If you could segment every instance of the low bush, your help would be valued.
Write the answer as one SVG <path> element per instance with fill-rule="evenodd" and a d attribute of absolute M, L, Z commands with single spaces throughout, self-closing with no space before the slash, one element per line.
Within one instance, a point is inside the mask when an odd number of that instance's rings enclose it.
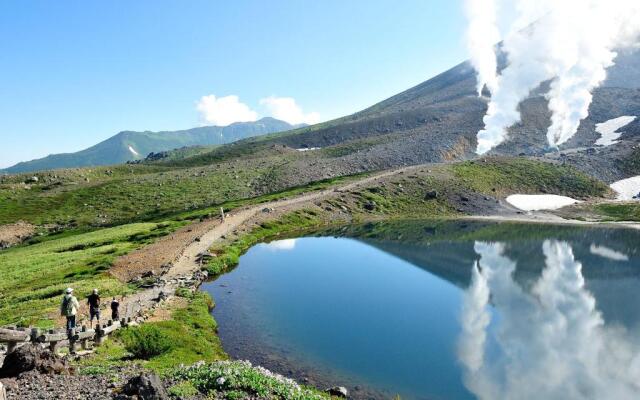
<path fill-rule="evenodd" d="M 136 358 L 147 359 L 164 354 L 172 349 L 173 345 L 169 337 L 156 326 L 150 324 L 146 324 L 141 326 L 126 329 L 121 333 L 120 338 L 123 342 L 126 350 L 132 354 Z"/>

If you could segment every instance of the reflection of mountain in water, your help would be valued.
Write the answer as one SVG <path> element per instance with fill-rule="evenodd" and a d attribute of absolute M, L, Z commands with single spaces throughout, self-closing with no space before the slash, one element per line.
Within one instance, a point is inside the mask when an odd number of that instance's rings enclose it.
<path fill-rule="evenodd" d="M 329 233 L 336 235 L 354 237 L 361 241 L 407 261 L 462 288 L 467 288 L 471 282 L 472 265 L 479 257 L 474 248 L 475 240 L 504 243 L 504 254 L 517 264 L 513 278 L 524 290 L 529 290 L 539 278 L 546 267 L 542 244 L 547 239 L 561 240 L 570 244 L 576 259 L 581 262 L 587 288 L 595 295 L 598 307 L 607 322 L 619 321 L 629 328 L 640 323 L 640 308 L 632 306 L 640 303 L 640 254 L 638 247 L 640 232 L 626 229 L 561 226 L 475 222 L 435 222 L 411 221 L 394 223 L 378 223 L 346 228 Z"/>

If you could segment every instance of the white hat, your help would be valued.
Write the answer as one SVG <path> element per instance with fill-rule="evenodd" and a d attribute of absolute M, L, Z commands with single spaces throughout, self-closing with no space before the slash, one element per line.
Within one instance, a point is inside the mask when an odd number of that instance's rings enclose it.
<path fill-rule="evenodd" d="M 73 292 L 73 289 L 71 288 L 67 288 L 66 291 L 67 294 L 69 294 Z"/>
<path fill-rule="evenodd" d="M 93 288 L 93 293 L 97 294 L 98 293 L 98 289 L 96 287 L 94 290 Z"/>

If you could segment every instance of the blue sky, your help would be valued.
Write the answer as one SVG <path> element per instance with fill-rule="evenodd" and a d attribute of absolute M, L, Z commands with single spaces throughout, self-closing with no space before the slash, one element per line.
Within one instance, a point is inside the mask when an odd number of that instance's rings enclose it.
<path fill-rule="evenodd" d="M 441 0 L 393 0 L 147 1 L 0 1 L 0 167 L 53 153 L 77 151 L 107 138 L 122 130 L 171 130 L 188 128 L 221 120 L 206 109 L 218 105 L 219 98 L 233 95 L 255 117 L 272 115 L 298 107 L 303 111 L 297 117 L 311 121 L 331 119 L 357 111 L 419 83 L 467 58 L 464 40 L 465 22 L 461 1 Z M 203 105 L 199 113 L 197 104 L 203 97 L 214 95 Z"/>

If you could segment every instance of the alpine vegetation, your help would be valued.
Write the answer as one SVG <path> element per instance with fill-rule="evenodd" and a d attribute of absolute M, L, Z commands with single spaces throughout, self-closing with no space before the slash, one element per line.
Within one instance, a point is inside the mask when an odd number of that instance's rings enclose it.
<path fill-rule="evenodd" d="M 517 0 L 513 2 L 498 0 L 468 0 L 467 4 L 472 62 L 478 73 L 479 93 L 485 85 L 491 92 L 491 98 L 483 120 L 485 127 L 478 134 L 477 154 L 484 154 L 507 139 L 508 128 L 521 121 L 519 104 L 544 83 L 550 84 L 546 95 L 551 113 L 551 124 L 547 131 L 547 140 L 550 147 L 555 148 L 569 140 L 576 132 L 582 120 L 588 116 L 593 90 L 601 85 L 606 78 L 606 69 L 614 64 L 619 50 L 637 45 L 640 34 L 640 26 L 637 22 L 640 15 L 640 3 L 634 0 L 568 0 L 559 2 L 552 0 Z M 488 38 L 493 38 L 500 25 L 508 26 L 500 49 L 506 54 L 507 65 L 500 73 L 496 67 L 497 50 L 486 43 L 478 43 L 476 36 L 483 34 Z M 503 14 L 515 14 L 515 18 L 511 15 L 503 18 Z"/>

